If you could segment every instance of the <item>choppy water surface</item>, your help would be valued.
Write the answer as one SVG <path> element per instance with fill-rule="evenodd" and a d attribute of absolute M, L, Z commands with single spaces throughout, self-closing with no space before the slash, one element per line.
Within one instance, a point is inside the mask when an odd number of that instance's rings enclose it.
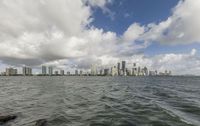
<path fill-rule="evenodd" d="M 34 122 L 39 119 L 47 119 L 48 123 L 47 126 L 200 126 L 200 77 L 0 77 L 0 113 L 3 114 L 13 113 L 18 115 L 18 118 L 14 121 L 6 124 L 12 126 L 33 126 Z"/>

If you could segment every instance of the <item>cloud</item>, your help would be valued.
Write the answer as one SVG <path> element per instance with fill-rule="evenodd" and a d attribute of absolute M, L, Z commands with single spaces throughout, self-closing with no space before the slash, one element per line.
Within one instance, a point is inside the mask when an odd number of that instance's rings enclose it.
<path fill-rule="evenodd" d="M 0 17 L 2 19 L 0 24 L 1 28 L 0 31 L 1 35 L 0 37 L 1 41 L 0 43 L 1 57 L 7 57 L 24 59 L 33 58 L 47 58 L 46 55 L 65 57 L 60 55 L 59 51 L 55 51 L 55 49 L 58 49 L 62 44 L 66 44 L 67 40 L 80 33 L 89 22 L 90 20 L 90 11 L 89 7 L 84 6 L 81 1 L 71 2 L 68 0 L 60 0 L 56 1 L 52 0 L 43 0 L 35 2 L 34 0 L 23 1 L 7 0 L 5 1 L 1 1 L 0 6 L 1 6 Z M 65 53 L 63 47 L 60 52 Z"/>
<path fill-rule="evenodd" d="M 2 0 L 0 3 L 0 16 L 1 20 L 0 25 L 0 58 L 2 63 L 12 65 L 18 66 L 22 65 L 37 66 L 41 64 L 52 63 L 60 63 L 60 64 L 72 62 L 78 67 L 88 67 L 87 63 L 91 64 L 96 62 L 100 63 L 108 59 L 107 56 L 114 59 L 119 56 L 121 57 L 131 55 L 139 49 L 143 48 L 142 44 L 137 44 L 127 41 L 134 41 L 135 37 L 137 37 L 140 31 L 140 30 L 136 23 L 133 27 L 138 28 L 134 30 L 131 26 L 124 36 L 117 36 L 115 32 L 110 31 L 106 32 L 102 29 L 98 29 L 91 25 L 92 20 L 93 6 L 102 8 L 106 8 L 106 5 L 112 2 L 111 0 L 94 0 L 90 1 L 76 0 L 72 2 L 69 0 L 37 0 L 39 1 L 31 0 L 23 0 L 19 1 L 13 0 Z M 131 35 L 135 36 L 134 38 L 127 35 L 134 31 Z M 62 61 L 61 63 L 56 61 Z"/>
<path fill-rule="evenodd" d="M 154 68 L 156 67 L 160 69 L 160 70 L 169 69 L 173 70 L 176 74 L 185 74 L 183 73 L 187 74 L 188 71 L 192 71 L 188 73 L 197 73 L 196 68 L 200 68 L 198 67 L 200 62 L 199 58 L 196 54 L 196 49 L 192 49 L 192 51 L 188 54 L 172 54 L 174 53 L 167 54 L 163 54 L 156 56 L 153 58 L 154 62 L 153 66 Z"/>
<path fill-rule="evenodd" d="M 200 29 L 200 19 L 199 15 L 200 9 L 200 1 L 198 0 L 181 0 L 175 8 L 173 9 L 172 14 L 168 19 L 157 24 L 153 23 L 150 24 L 146 27 L 147 31 L 142 37 L 143 40 L 154 41 L 156 41 L 165 44 L 169 44 L 173 45 L 178 44 L 188 44 L 193 43 L 195 42 L 200 43 L 200 35 L 199 37 Z"/>
<path fill-rule="evenodd" d="M 142 66 L 142 67 L 146 66 L 151 70 L 157 70 L 161 72 L 163 72 L 166 70 L 170 70 L 172 71 L 174 75 L 182 75 L 187 74 L 200 75 L 200 73 L 198 72 L 200 69 L 200 58 L 197 53 L 197 51 L 196 49 L 192 49 L 190 53 L 182 53 L 178 54 L 172 53 L 155 55 L 155 56 L 148 57 L 143 54 L 139 55 L 134 55 L 128 60 L 130 64 L 129 67 L 132 68 L 132 63 L 134 62 Z"/>
<path fill-rule="evenodd" d="M 190 54 L 163 54 L 150 57 L 144 57 L 143 50 L 150 45 L 152 41 L 155 41 L 167 44 L 188 44 L 194 42 L 199 42 L 200 38 L 198 34 L 200 31 L 199 23 L 200 19 L 198 15 L 200 5 L 198 1 L 190 0 L 181 1 L 173 10 L 172 15 L 168 19 L 157 24 L 153 23 L 143 26 L 138 23 L 132 23 L 122 35 L 117 35 L 117 33 L 110 31 L 105 31 L 92 25 L 93 17 L 92 18 L 93 8 L 100 8 L 107 13 L 111 12 L 107 7 L 108 4 L 112 4 L 113 0 L 74 0 L 73 2 L 70 0 L 22 0 L 18 1 L 14 0 L 2 0 L 0 3 L 0 54 L 1 66 L 5 64 L 19 67 L 25 65 L 37 67 L 43 64 L 55 66 L 59 68 L 74 69 L 72 68 L 87 69 L 93 64 L 96 64 L 106 66 L 112 65 L 121 60 L 127 60 L 149 66 L 149 68 L 161 70 L 169 69 L 178 73 L 187 68 L 186 73 L 194 72 L 195 66 L 198 70 L 199 58 L 196 54 L 197 50 L 193 49 Z"/>
<path fill-rule="evenodd" d="M 127 68 L 131 69 L 133 67 L 133 63 L 137 63 L 137 66 L 143 67 L 145 66 L 150 70 L 156 70 L 159 72 L 163 72 L 166 70 L 170 70 L 172 71 L 174 75 L 188 75 L 186 74 L 200 75 L 199 71 L 200 69 L 200 58 L 197 53 L 197 49 L 192 49 L 191 52 L 187 53 L 181 53 L 177 54 L 173 53 L 164 54 L 160 54 L 152 56 L 146 56 L 143 54 L 133 54 L 132 56 L 128 57 L 118 58 L 120 57 L 115 57 L 108 55 L 104 55 L 100 57 L 86 57 L 77 59 L 65 60 L 59 60 L 47 63 L 46 64 L 46 65 L 55 66 L 60 66 L 57 68 L 63 68 L 69 70 L 77 69 L 82 69 L 86 70 L 90 68 L 92 64 L 96 64 L 99 68 L 109 68 L 112 66 L 117 65 L 116 63 L 121 61 L 122 60 L 128 61 L 127 62 Z"/>
<path fill-rule="evenodd" d="M 143 33 L 144 35 L 145 29 L 145 27 L 143 26 L 139 26 L 141 25 L 137 23 L 133 23 L 135 24 L 130 25 L 126 31 L 125 30 L 124 37 L 125 41 L 134 41 L 138 39 Z"/>

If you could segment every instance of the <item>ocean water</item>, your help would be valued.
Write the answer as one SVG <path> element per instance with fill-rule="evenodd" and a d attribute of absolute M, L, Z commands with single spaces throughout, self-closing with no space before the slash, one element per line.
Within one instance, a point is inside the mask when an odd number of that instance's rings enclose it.
<path fill-rule="evenodd" d="M 6 124 L 6 126 L 33 126 L 38 119 L 47 119 L 47 126 L 200 126 L 200 77 L 0 77 L 0 115 L 15 114 L 19 117 L 17 119 Z"/>

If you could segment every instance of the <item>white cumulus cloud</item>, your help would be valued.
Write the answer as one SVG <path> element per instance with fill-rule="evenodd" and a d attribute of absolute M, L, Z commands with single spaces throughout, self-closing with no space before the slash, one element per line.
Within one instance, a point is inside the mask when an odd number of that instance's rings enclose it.
<path fill-rule="evenodd" d="M 176 7 L 172 10 L 172 14 L 168 19 L 157 24 L 153 23 L 150 24 L 146 27 L 147 31 L 142 37 L 142 39 L 152 41 L 156 41 L 161 43 L 174 45 L 179 44 L 190 44 L 196 42 L 196 43 L 200 43 L 200 34 L 199 36 L 200 30 L 200 18 L 199 14 L 200 10 L 200 1 L 198 0 L 180 0 L 180 1 Z"/>
<path fill-rule="evenodd" d="M 106 5 L 113 2 L 110 0 L 74 0 L 73 2 L 70 0 L 37 0 L 39 1 L 31 0 L 2 0 L 0 3 L 0 20 L 1 18 L 0 27 L 0 58 L 3 63 L 13 65 L 24 65 L 36 66 L 42 64 L 63 60 L 67 62 L 69 60 L 73 61 L 73 63 L 77 63 L 77 66 L 87 66 L 85 65 L 81 65 L 80 61 L 85 62 L 84 59 L 86 60 L 90 59 L 91 63 L 99 61 L 102 62 L 103 58 L 107 56 L 115 58 L 119 55 L 121 56 L 125 55 L 129 55 L 141 48 L 144 46 L 136 45 L 139 47 L 134 47 L 131 42 L 128 44 L 124 42 L 123 37 L 117 36 L 115 32 L 110 31 L 106 32 L 102 29 L 96 28 L 90 24 L 92 21 L 92 11 L 91 6 L 106 8 Z M 136 29 L 134 33 L 130 34 L 137 37 L 141 29 Z M 134 40 L 135 38 L 129 36 L 129 40 Z M 130 30 L 134 31 L 133 29 Z"/>
<path fill-rule="evenodd" d="M 53 65 L 60 67 L 88 69 L 93 63 L 103 65 L 109 65 L 121 60 L 129 60 L 132 62 L 137 62 L 144 66 L 148 66 L 149 68 L 161 70 L 169 69 L 178 74 L 185 70 L 185 74 L 196 71 L 194 68 L 199 69 L 200 62 L 197 53 L 198 49 L 194 49 L 188 54 L 172 54 L 174 53 L 156 55 L 151 57 L 147 57 L 142 54 L 142 51 L 151 44 L 152 41 L 155 41 L 166 44 L 189 44 L 195 42 L 200 42 L 200 18 L 198 13 L 200 12 L 200 0 L 181 0 L 178 4 L 172 11 L 172 15 L 168 19 L 157 24 L 153 23 L 143 26 L 140 24 L 135 22 L 129 26 L 125 32 L 121 35 L 111 31 L 105 31 L 90 24 L 93 20 L 93 8 L 101 8 L 103 12 L 113 16 L 113 12 L 107 7 L 108 4 L 112 4 L 113 0 L 36 0 L 0 0 L 0 54 L 1 66 L 5 67 L 4 64 L 20 67 L 25 64 L 26 65 L 38 67 L 42 64 Z"/>

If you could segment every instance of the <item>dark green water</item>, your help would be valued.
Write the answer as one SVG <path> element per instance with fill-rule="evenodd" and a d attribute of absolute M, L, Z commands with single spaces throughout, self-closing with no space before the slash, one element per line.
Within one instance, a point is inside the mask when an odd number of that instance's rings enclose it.
<path fill-rule="evenodd" d="M 200 77 L 0 77 L 0 114 L 6 114 L 13 113 L 18 115 L 18 117 L 15 121 L 5 124 L 9 126 L 33 126 L 36 120 L 41 119 L 47 119 L 48 123 L 46 124 L 49 126 L 200 126 Z"/>

